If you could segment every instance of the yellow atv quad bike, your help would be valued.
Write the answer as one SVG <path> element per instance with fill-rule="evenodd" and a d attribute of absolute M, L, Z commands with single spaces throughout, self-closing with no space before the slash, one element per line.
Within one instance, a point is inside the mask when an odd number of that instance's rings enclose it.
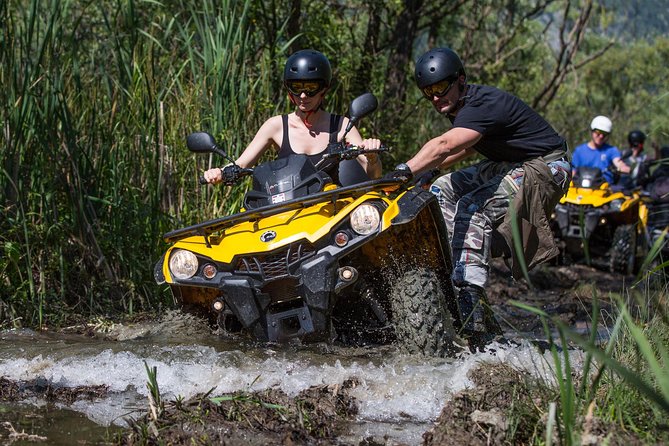
<path fill-rule="evenodd" d="M 188 310 L 206 310 L 226 333 L 243 332 L 260 341 L 280 342 L 296 338 L 305 341 L 340 341 L 348 345 L 397 342 L 405 352 L 441 356 L 454 352 L 455 326 L 460 326 L 454 291 L 450 278 L 452 267 L 447 231 L 435 196 L 419 187 L 397 180 L 369 180 L 347 185 L 335 184 L 322 169 L 322 161 L 315 165 L 304 155 L 293 155 L 241 170 L 253 177 L 252 189 L 245 194 L 242 212 L 166 233 L 163 239 L 172 244 L 154 269 L 156 282 L 168 284 L 176 300 Z M 377 99 L 369 93 L 354 99 L 349 108 L 350 123 L 346 132 L 361 118 L 376 109 Z M 195 133 L 188 137 L 188 148 L 195 152 L 215 152 L 229 159 L 208 133 Z M 366 150 L 341 144 L 338 150 L 325 154 L 323 162 L 351 162 L 359 166 L 355 158 Z"/>
<path fill-rule="evenodd" d="M 613 272 L 618 272 L 630 275 L 636 271 L 645 257 L 648 246 L 645 239 L 647 211 L 639 188 L 624 190 L 611 186 L 606 182 L 600 169 L 589 167 L 579 167 L 576 171 L 568 192 L 557 205 L 553 215 L 553 231 L 560 247 L 562 263 L 568 264 L 572 261 L 581 261 L 588 258 L 593 265 L 606 268 Z"/>

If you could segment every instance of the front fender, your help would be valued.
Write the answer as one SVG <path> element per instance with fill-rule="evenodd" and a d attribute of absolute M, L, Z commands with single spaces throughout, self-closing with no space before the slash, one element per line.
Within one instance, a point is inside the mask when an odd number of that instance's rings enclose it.
<path fill-rule="evenodd" d="M 160 259 L 161 260 L 157 261 L 154 267 L 154 279 L 158 285 L 166 284 L 166 280 L 163 271 L 163 267 L 165 260 L 165 254 L 163 254 Z"/>

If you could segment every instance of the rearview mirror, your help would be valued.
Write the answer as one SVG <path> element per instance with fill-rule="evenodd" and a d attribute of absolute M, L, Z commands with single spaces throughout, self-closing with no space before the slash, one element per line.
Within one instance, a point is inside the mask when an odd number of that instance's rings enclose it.
<path fill-rule="evenodd" d="M 215 140 L 213 136 L 206 132 L 196 132 L 191 134 L 187 138 L 187 146 L 190 151 L 198 153 L 205 153 L 216 152 L 217 146 Z"/>
<path fill-rule="evenodd" d="M 349 117 L 350 121 L 347 127 L 347 131 L 355 125 L 359 120 L 375 111 L 378 105 L 378 102 L 375 96 L 371 93 L 364 93 L 364 94 L 355 98 L 351 103 L 349 107 Z"/>

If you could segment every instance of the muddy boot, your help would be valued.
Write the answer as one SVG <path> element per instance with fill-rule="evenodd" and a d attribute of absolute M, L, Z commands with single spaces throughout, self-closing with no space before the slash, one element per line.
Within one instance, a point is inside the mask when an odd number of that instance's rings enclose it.
<path fill-rule="evenodd" d="M 501 328 L 496 320 L 488 303 L 484 288 L 469 284 L 460 289 L 458 296 L 458 306 L 462 322 L 462 334 L 477 344 L 486 344 L 502 333 Z"/>
<path fill-rule="evenodd" d="M 464 335 L 470 335 L 476 332 L 485 332 L 484 317 L 483 307 L 480 301 L 484 293 L 482 288 L 472 285 L 467 285 L 460 289 L 458 296 L 458 306 L 462 323 L 462 330 Z"/>

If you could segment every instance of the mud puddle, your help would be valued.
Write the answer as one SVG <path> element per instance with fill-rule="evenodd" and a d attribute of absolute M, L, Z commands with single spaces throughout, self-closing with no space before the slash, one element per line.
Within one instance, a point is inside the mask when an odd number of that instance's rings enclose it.
<path fill-rule="evenodd" d="M 42 444 L 47 444 L 51 446 L 69 446 L 73 444 L 84 445 L 98 445 L 107 444 L 109 439 L 123 431 L 121 427 L 113 425 L 107 426 L 96 423 L 87 417 L 84 413 L 63 407 L 59 404 L 47 403 L 39 399 L 31 399 L 20 403 L 4 402 L 0 403 L 0 443 L 15 446 Z"/>

